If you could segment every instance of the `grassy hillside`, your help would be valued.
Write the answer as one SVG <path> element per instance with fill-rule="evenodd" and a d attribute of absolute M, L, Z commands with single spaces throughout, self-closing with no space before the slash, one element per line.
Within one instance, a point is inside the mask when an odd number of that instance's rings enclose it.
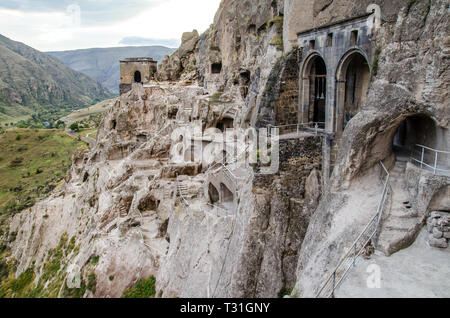
<path fill-rule="evenodd" d="M 82 50 L 55 52 L 48 52 L 48 54 L 56 57 L 68 66 L 91 77 L 99 82 L 112 92 L 119 94 L 120 70 L 119 60 L 129 57 L 151 57 L 159 62 L 167 55 L 169 55 L 175 51 L 175 49 L 159 46 L 149 46 L 135 47 L 98 48 Z"/>
<path fill-rule="evenodd" d="M 81 109 L 76 111 L 65 117 L 72 122 L 78 122 L 88 120 L 99 115 L 101 115 L 100 117 L 113 106 L 116 100 L 117 99 L 110 99 L 103 101 L 87 108 Z"/>
<path fill-rule="evenodd" d="M 21 43 L 13 41 L 0 35 L 0 123 L 17 122 L 17 119 L 25 119 L 34 114 L 45 114 L 50 111 L 54 112 L 81 108 L 111 97 L 111 93 L 96 81 L 85 75 L 71 69 L 54 57 L 47 55 Z"/>
<path fill-rule="evenodd" d="M 52 130 L 36 130 L 18 129 L 0 133 L 0 220 L 1 226 L 0 230 L 4 230 L 4 221 L 25 208 L 31 207 L 36 201 L 47 196 L 65 176 L 71 164 L 72 157 L 76 150 L 81 147 L 86 148 L 85 144 L 66 135 L 64 131 Z"/>

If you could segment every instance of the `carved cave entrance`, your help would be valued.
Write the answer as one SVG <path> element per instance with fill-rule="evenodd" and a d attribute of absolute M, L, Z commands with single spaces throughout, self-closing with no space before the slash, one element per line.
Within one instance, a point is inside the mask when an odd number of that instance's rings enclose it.
<path fill-rule="evenodd" d="M 439 148 L 438 137 L 440 131 L 433 120 L 429 117 L 425 115 L 416 115 L 409 117 L 402 122 L 398 128 L 394 137 L 392 149 L 396 156 L 401 157 L 408 157 L 413 154 L 415 159 L 421 157 L 421 149 L 416 148 L 416 145 L 421 145 L 435 149 Z M 424 151 L 424 160 L 427 162 L 434 162 L 434 158 L 435 154 L 429 151 Z"/>
<path fill-rule="evenodd" d="M 214 63 L 212 64 L 211 65 L 211 73 L 214 74 L 220 74 L 222 70 L 222 63 Z"/>
<path fill-rule="evenodd" d="M 216 125 L 217 130 L 218 128 L 221 132 L 225 132 L 228 129 L 232 129 L 234 126 L 234 119 L 228 118 L 223 118 L 223 119 L 219 121 Z"/>

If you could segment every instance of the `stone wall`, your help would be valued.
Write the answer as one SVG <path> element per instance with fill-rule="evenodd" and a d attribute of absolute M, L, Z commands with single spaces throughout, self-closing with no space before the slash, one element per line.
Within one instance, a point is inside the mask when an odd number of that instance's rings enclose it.
<path fill-rule="evenodd" d="M 299 87 L 299 62 L 300 54 L 298 49 L 294 50 L 287 56 L 283 71 L 282 72 L 279 93 L 276 110 L 276 126 L 298 124 L 298 109 Z"/>
<path fill-rule="evenodd" d="M 236 294 L 237 297 L 275 297 L 284 291 L 292 290 L 296 280 L 295 270 L 297 265 L 298 254 L 308 227 L 310 218 L 314 213 L 322 194 L 321 177 L 321 162 L 322 139 L 318 137 L 308 137 L 304 139 L 280 140 L 280 171 L 274 175 L 256 175 L 253 182 L 253 192 L 256 197 L 257 206 L 255 211 L 257 215 L 256 223 L 262 226 L 259 230 L 260 236 L 250 235 L 246 237 L 239 270 L 241 273 L 247 273 L 245 283 L 240 286 L 240 293 Z"/>

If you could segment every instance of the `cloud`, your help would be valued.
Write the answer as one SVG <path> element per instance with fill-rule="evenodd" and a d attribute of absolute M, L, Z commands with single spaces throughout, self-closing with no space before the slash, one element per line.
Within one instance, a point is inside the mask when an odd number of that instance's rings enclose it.
<path fill-rule="evenodd" d="M 119 43 L 119 44 L 137 46 L 146 46 L 159 45 L 168 47 L 173 48 L 175 48 L 179 47 L 181 41 L 180 40 L 172 39 L 156 39 L 152 38 L 134 37 L 124 37 Z"/>
<path fill-rule="evenodd" d="M 79 1 L 81 10 L 77 12 L 77 6 L 72 6 L 60 11 L 59 1 L 32 1 L 38 4 L 34 9 L 30 7 L 31 1 L 25 0 L 15 1 L 15 6 L 9 5 L 13 2 L 9 0 L 0 0 L 0 33 L 14 40 L 22 42 L 41 51 L 55 51 L 133 45 L 164 45 L 172 47 L 178 47 L 182 33 L 196 29 L 201 33 L 206 30 L 213 21 L 216 10 L 219 6 L 220 0 L 136 0 L 126 1 L 104 0 L 87 0 Z M 98 16 L 104 16 L 95 23 L 86 24 L 86 15 L 90 12 Z M 61 1 L 66 4 L 73 1 Z M 139 8 L 133 11 L 132 6 Z M 55 4 L 54 8 L 50 8 L 51 4 Z M 1 7 L 13 7 L 7 9 Z"/>
<path fill-rule="evenodd" d="M 81 22 L 83 25 L 90 26 L 112 23 L 129 18 L 145 10 L 156 7 L 164 3 L 164 0 L 128 0 L 126 1 L 120 0 L 39 0 L 2 0 L 0 3 L 0 8 L 10 9 L 25 12 L 40 12 L 45 13 L 58 12 L 62 13 L 67 12 L 70 7 L 79 6 L 82 19 Z"/>

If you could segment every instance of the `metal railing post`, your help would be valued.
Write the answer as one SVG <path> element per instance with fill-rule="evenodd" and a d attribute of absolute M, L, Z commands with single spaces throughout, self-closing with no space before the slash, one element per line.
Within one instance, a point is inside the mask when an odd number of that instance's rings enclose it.
<path fill-rule="evenodd" d="M 425 148 L 424 147 L 420 147 L 422 148 L 421 161 L 421 170 L 423 167 L 424 160 L 424 156 Z"/>
<path fill-rule="evenodd" d="M 435 157 L 434 172 L 435 176 L 437 172 L 438 157 L 438 152 L 436 152 Z"/>
<path fill-rule="evenodd" d="M 335 298 L 335 293 L 336 277 L 336 271 L 334 271 L 333 274 L 332 289 L 331 297 L 334 298 Z"/>

